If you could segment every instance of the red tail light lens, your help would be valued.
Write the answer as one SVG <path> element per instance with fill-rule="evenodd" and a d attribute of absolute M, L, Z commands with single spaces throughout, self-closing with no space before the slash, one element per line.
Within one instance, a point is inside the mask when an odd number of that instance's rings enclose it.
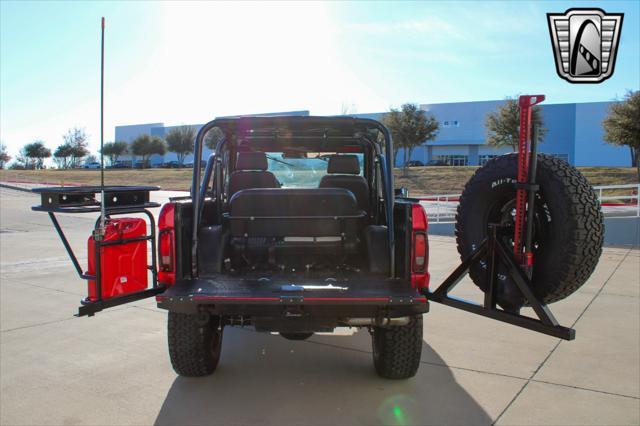
<path fill-rule="evenodd" d="M 159 251 L 160 255 L 160 271 L 165 272 L 174 272 L 173 231 L 171 230 L 165 230 L 160 235 L 160 247 Z"/>
<path fill-rule="evenodd" d="M 428 227 L 428 222 L 426 214 L 422 206 L 418 204 L 412 205 L 412 227 L 411 280 L 413 288 L 425 288 L 429 286 L 428 260 L 429 252 L 427 231 Z"/>
<path fill-rule="evenodd" d="M 158 238 L 158 250 L 159 262 L 158 281 L 162 284 L 167 285 L 171 285 L 175 283 L 175 240 L 174 219 L 175 205 L 170 203 L 164 205 L 160 213 L 158 220 L 159 237 Z"/>
<path fill-rule="evenodd" d="M 422 233 L 416 233 L 414 236 L 414 247 L 413 251 L 414 265 L 413 272 L 423 272 L 426 268 L 427 243 L 427 239 L 426 234 Z"/>
<path fill-rule="evenodd" d="M 428 223 L 425 210 L 420 204 L 413 204 L 412 207 L 412 227 L 414 231 L 426 231 L 428 227 Z"/>

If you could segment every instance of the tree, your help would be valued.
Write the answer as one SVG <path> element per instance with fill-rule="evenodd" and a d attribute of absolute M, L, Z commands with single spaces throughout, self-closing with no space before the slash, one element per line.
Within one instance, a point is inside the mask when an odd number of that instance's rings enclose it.
<path fill-rule="evenodd" d="M 23 153 L 24 157 L 28 159 L 29 165 L 36 169 L 42 169 L 44 164 L 44 159 L 51 157 L 51 150 L 47 148 L 42 141 L 35 141 L 35 142 L 28 144 L 23 147 Z"/>
<path fill-rule="evenodd" d="M 120 141 L 110 142 L 104 144 L 102 153 L 109 158 L 110 165 L 113 166 L 118 160 L 120 156 L 126 154 L 128 151 L 128 146 L 126 142 Z"/>
<path fill-rule="evenodd" d="M 185 156 L 193 152 L 195 135 L 196 134 L 195 129 L 189 126 L 180 126 L 169 131 L 165 137 L 168 148 L 169 151 L 177 154 L 178 161 L 181 166 L 184 162 Z"/>
<path fill-rule="evenodd" d="M 166 151 L 166 146 L 163 140 L 156 136 L 152 136 L 144 134 L 137 137 L 131 144 L 131 151 L 133 155 L 142 157 L 142 167 L 144 168 L 148 165 L 150 157 L 155 154 L 163 155 Z"/>
<path fill-rule="evenodd" d="M 17 156 L 15 161 L 8 166 L 8 169 L 11 170 L 25 170 L 25 166 L 23 162 L 20 161 L 19 156 Z"/>
<path fill-rule="evenodd" d="M 64 144 L 68 145 L 70 150 L 69 161 L 68 167 L 77 167 L 85 156 L 89 153 L 88 146 L 88 137 L 84 129 L 76 127 L 68 130 L 67 134 L 63 135 Z"/>
<path fill-rule="evenodd" d="M 400 137 L 399 132 L 400 131 L 396 130 L 401 128 L 401 120 L 400 116 L 401 114 L 399 111 L 392 108 L 391 111 L 383 116 L 383 124 L 388 128 L 391 133 L 393 140 L 394 144 L 393 159 L 393 167 L 395 167 L 400 146 Z"/>
<path fill-rule="evenodd" d="M 638 178 L 640 181 L 640 91 L 628 91 L 622 102 L 612 104 L 609 109 L 608 117 L 603 121 L 604 136 L 604 140 L 611 144 L 621 146 L 628 146 L 631 153 L 632 167 L 636 167 Z"/>
<path fill-rule="evenodd" d="M 70 167 L 70 163 L 73 152 L 73 148 L 68 143 L 63 143 L 57 147 L 53 154 L 54 160 L 58 167 L 59 168 L 66 169 Z"/>
<path fill-rule="evenodd" d="M 517 99 L 513 98 L 506 98 L 504 104 L 498 107 L 497 111 L 487 114 L 485 121 L 485 127 L 487 131 L 487 144 L 491 146 L 498 147 L 509 146 L 516 152 L 519 142 L 520 116 L 520 110 Z M 547 131 L 543 126 L 543 121 L 540 108 L 533 106 L 532 113 L 532 123 L 538 126 L 539 141 L 542 140 Z"/>
<path fill-rule="evenodd" d="M 33 169 L 34 167 L 33 163 L 26 153 L 24 145 L 19 151 L 16 157 L 15 161 L 10 167 L 10 169 L 16 169 L 20 170 L 29 169 Z"/>
<path fill-rule="evenodd" d="M 0 169 L 4 169 L 6 165 L 11 159 L 12 158 L 8 153 L 6 145 L 2 144 L 0 144 Z"/>
<path fill-rule="evenodd" d="M 99 160 L 97 156 L 93 154 L 88 154 L 84 159 L 84 163 L 87 164 L 96 162 L 100 162 L 97 160 Z"/>
<path fill-rule="evenodd" d="M 397 156 L 398 148 L 403 148 L 404 158 L 403 166 L 406 172 L 407 163 L 410 159 L 414 149 L 428 141 L 435 139 L 439 129 L 439 125 L 437 121 L 433 116 L 420 109 L 417 104 L 406 103 L 398 110 L 392 108 L 389 113 L 385 114 L 383 121 L 391 133 L 394 143 L 394 154 L 393 163 L 395 166 Z"/>
<path fill-rule="evenodd" d="M 217 127 L 212 128 L 214 129 L 209 130 L 206 134 L 204 138 L 205 145 L 210 149 L 215 150 L 217 143 L 224 138 L 224 133 Z"/>

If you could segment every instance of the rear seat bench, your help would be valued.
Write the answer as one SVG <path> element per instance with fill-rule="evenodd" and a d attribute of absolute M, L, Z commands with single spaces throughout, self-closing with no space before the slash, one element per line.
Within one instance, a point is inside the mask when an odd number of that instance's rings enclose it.
<path fill-rule="evenodd" d="M 355 195 L 346 189 L 332 188 L 288 189 L 248 189 L 240 191 L 233 195 L 230 201 L 230 208 L 225 217 L 229 224 L 232 251 L 252 261 L 283 264 L 302 263 L 317 260 L 317 256 L 339 257 L 355 251 L 357 247 L 357 235 L 362 226 L 366 213 L 359 209 Z"/>

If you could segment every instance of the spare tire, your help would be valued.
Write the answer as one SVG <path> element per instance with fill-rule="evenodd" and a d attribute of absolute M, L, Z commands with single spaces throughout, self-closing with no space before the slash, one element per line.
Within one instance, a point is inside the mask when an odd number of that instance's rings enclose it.
<path fill-rule="evenodd" d="M 582 286 L 594 271 L 602 251 L 604 229 L 602 212 L 595 192 L 583 175 L 564 161 L 548 155 L 539 154 L 536 180 L 540 187 L 536 195 L 533 241 L 534 266 L 532 272 L 532 290 L 539 299 L 548 304 L 565 298 Z M 517 170 L 517 154 L 508 154 L 491 159 L 473 175 L 464 188 L 457 211 L 456 222 L 456 238 L 458 251 L 464 260 L 487 236 L 489 222 L 513 226 L 515 215 L 515 185 Z M 498 264 L 497 301 L 505 310 L 516 311 L 527 303 L 503 265 Z M 470 269 L 469 273 L 474 283 L 484 290 L 487 282 L 487 261 L 482 261 Z M 513 248 L 513 234 L 500 237 L 508 248 Z"/>

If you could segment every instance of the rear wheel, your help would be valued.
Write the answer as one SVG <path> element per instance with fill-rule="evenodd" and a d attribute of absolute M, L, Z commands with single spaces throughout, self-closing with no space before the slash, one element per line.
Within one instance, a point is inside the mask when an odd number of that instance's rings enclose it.
<path fill-rule="evenodd" d="M 313 336 L 314 333 L 307 332 L 305 333 L 280 333 L 280 335 L 286 339 L 291 340 L 305 340 L 312 336 Z"/>
<path fill-rule="evenodd" d="M 420 364 L 422 345 L 423 321 L 422 314 L 411 318 L 409 324 L 403 326 L 383 327 L 373 326 L 372 331 L 373 359 L 375 368 L 378 375 L 384 378 L 393 379 L 404 379 L 412 377 L 416 374 Z"/>
<path fill-rule="evenodd" d="M 596 194 L 584 176 L 566 162 L 548 155 L 538 154 L 537 182 L 541 188 L 536 195 L 533 229 L 533 242 L 534 266 L 532 280 L 533 292 L 546 304 L 563 299 L 574 292 L 585 283 L 597 265 L 602 249 L 604 229 L 603 218 Z M 456 234 L 458 250 L 462 258 L 466 258 L 487 237 L 488 223 L 498 223 L 510 226 L 514 224 L 516 190 L 514 184 L 517 171 L 517 154 L 507 154 L 491 160 L 478 170 L 465 186 L 457 212 Z M 497 301 L 505 310 L 516 310 L 525 305 L 525 300 L 503 265 L 499 265 Z M 484 261 L 470 269 L 470 277 L 484 291 L 487 282 L 486 263 Z M 508 247 L 513 247 L 513 235 L 505 235 L 502 242 Z"/>
<path fill-rule="evenodd" d="M 208 321 L 203 321 L 199 316 L 172 312 L 170 310 L 168 318 L 168 344 L 170 357 L 173 368 L 180 375 L 193 377 L 210 375 L 215 371 L 220 358 L 223 333 L 222 329 L 218 330 L 219 322 L 219 317 L 211 316 Z"/>

